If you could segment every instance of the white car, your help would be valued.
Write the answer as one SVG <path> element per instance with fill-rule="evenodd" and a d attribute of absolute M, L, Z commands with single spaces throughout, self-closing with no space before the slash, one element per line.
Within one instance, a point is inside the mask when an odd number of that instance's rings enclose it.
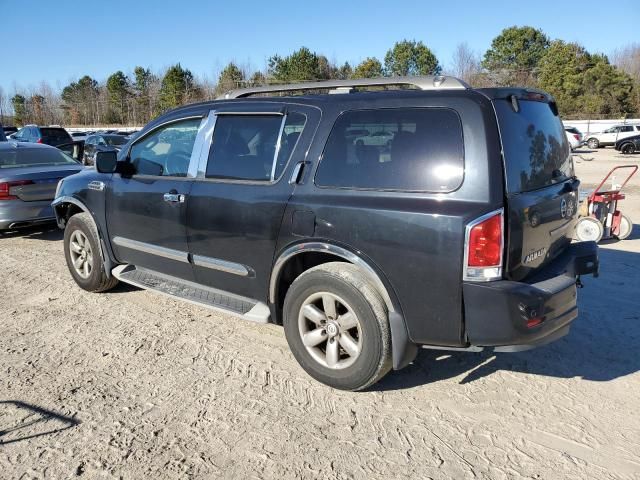
<path fill-rule="evenodd" d="M 590 148 L 594 149 L 606 146 L 614 146 L 617 141 L 623 138 L 640 134 L 640 124 L 620 124 L 612 127 L 601 132 L 593 134 L 589 134 L 587 140 L 587 144 Z"/>
<path fill-rule="evenodd" d="M 565 132 L 568 142 L 572 151 L 579 147 L 583 144 L 583 135 L 577 128 L 570 126 L 565 126 Z"/>

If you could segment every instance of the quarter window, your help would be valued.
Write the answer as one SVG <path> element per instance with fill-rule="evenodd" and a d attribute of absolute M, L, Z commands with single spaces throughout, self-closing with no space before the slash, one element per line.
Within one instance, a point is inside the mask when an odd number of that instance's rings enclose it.
<path fill-rule="evenodd" d="M 136 174 L 144 175 L 185 177 L 187 175 L 191 154 L 201 119 L 197 118 L 173 122 L 152 132 L 133 145 L 130 152 L 131 162 L 135 169 Z"/>
<path fill-rule="evenodd" d="M 344 188 L 411 191 L 448 192 L 460 187 L 464 171 L 463 139 L 461 123 L 456 111 L 444 108 L 408 108 L 353 111 L 344 113 L 336 122 L 329 136 L 316 177 L 316 184 L 320 186 Z"/>
<path fill-rule="evenodd" d="M 283 121 L 282 115 L 219 115 L 217 119 L 206 170 L 206 178 L 257 181 L 272 181 L 280 177 L 304 127 L 306 116 L 296 113 L 288 113 Z"/>

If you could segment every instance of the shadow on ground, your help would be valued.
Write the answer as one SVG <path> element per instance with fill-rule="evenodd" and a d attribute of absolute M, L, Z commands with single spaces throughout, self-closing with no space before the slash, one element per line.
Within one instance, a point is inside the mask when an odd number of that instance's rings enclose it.
<path fill-rule="evenodd" d="M 585 287 L 578 292 L 580 313 L 567 336 L 553 343 L 536 349 L 518 353 L 496 353 L 485 351 L 479 353 L 421 350 L 412 365 L 400 371 L 391 373 L 375 386 L 371 390 L 393 390 L 410 388 L 456 377 L 459 384 L 469 383 L 502 370 L 563 378 L 579 377 L 591 381 L 605 382 L 640 371 L 640 310 L 638 304 L 640 277 L 640 253 L 600 248 L 601 274 L 599 278 L 587 277 L 582 279 Z"/>
<path fill-rule="evenodd" d="M 0 240 L 4 238 L 11 238 L 20 237 L 40 240 L 53 241 L 58 241 L 63 239 L 64 235 L 64 231 L 58 228 L 54 222 L 50 224 L 42 225 L 0 232 Z"/>
<path fill-rule="evenodd" d="M 5 419 L 15 417 L 20 419 L 8 425 L 0 424 L 0 446 L 56 433 L 76 426 L 80 424 L 80 420 L 70 417 L 33 405 L 19 401 L 0 401 L 0 421 Z"/>

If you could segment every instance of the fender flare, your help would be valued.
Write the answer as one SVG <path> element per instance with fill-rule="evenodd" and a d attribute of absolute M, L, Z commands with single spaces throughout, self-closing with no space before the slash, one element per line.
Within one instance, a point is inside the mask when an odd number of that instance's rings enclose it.
<path fill-rule="evenodd" d="M 399 307 L 394 304 L 387 288 L 375 269 L 360 256 L 342 247 L 327 242 L 307 242 L 293 245 L 283 250 L 276 260 L 272 269 L 269 287 L 269 302 L 274 306 L 276 302 L 277 287 L 282 269 L 292 258 L 301 253 L 314 252 L 328 253 L 344 259 L 360 268 L 380 294 L 388 310 L 392 341 L 392 348 L 393 368 L 397 370 L 404 367 L 414 360 L 417 354 L 417 346 L 409 338 L 405 320 L 400 311 Z"/>
<path fill-rule="evenodd" d="M 55 199 L 51 204 L 53 208 L 58 226 L 59 228 L 64 229 L 66 225 L 66 220 L 60 216 L 58 209 L 59 206 L 67 203 L 75 205 L 83 211 L 89 214 L 98 233 L 101 252 L 105 273 L 108 279 L 111 277 L 111 270 L 115 267 L 108 252 L 104 241 L 104 237 L 101 231 L 98 223 L 95 219 L 93 214 L 83 202 L 72 196 L 62 196 Z"/>

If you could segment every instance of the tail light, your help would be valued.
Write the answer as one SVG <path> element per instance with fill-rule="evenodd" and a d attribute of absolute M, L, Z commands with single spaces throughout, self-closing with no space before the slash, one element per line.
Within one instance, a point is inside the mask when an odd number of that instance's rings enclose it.
<path fill-rule="evenodd" d="M 580 141 L 580 135 L 578 134 L 573 134 L 574 138 L 578 141 Z"/>
<path fill-rule="evenodd" d="M 29 180 L 18 181 L 6 182 L 0 183 L 0 201 L 7 200 L 15 200 L 19 198 L 11 194 L 11 188 L 14 187 L 33 184 L 33 181 Z"/>
<path fill-rule="evenodd" d="M 500 209 L 482 216 L 470 223 L 466 228 L 463 279 L 470 281 L 490 281 L 502 278 L 502 270 L 504 243 L 504 210 Z"/>
<path fill-rule="evenodd" d="M 38 138 L 36 142 L 37 143 L 41 144 L 43 143 L 42 138 Z"/>

